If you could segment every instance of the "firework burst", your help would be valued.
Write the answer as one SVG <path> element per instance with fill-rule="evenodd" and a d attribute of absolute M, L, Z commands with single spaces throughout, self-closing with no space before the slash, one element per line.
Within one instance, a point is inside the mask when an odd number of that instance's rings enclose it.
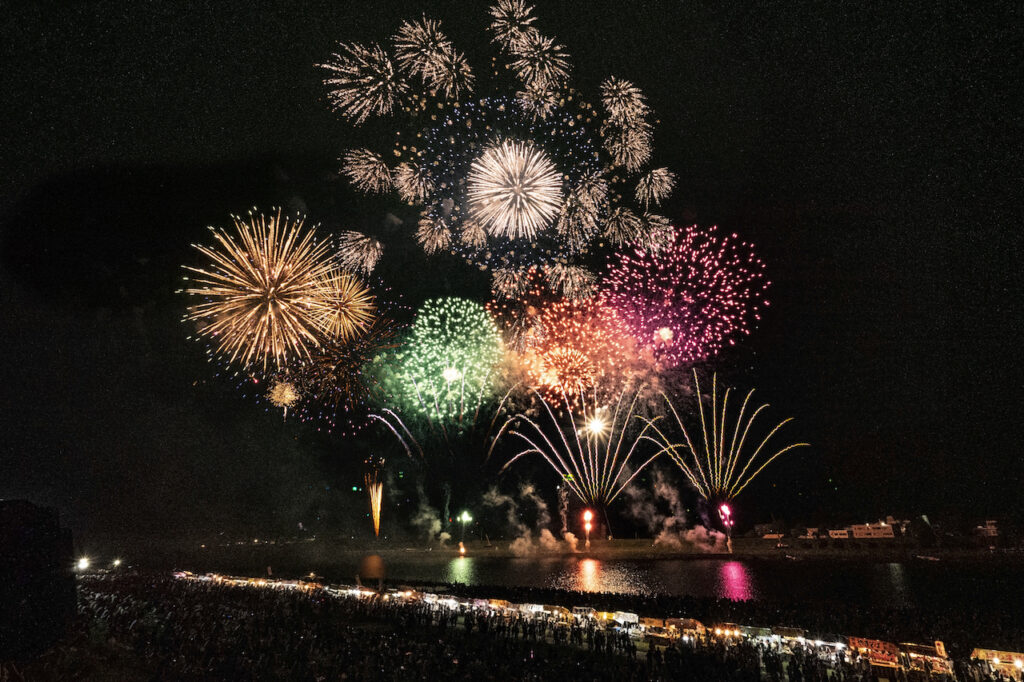
<path fill-rule="evenodd" d="M 498 73 L 487 84 L 491 91 L 460 101 L 476 84 L 468 62 L 433 18 L 403 22 L 394 36 L 395 65 L 379 47 L 346 46 L 333 61 L 345 76 L 336 87 L 336 102 L 345 116 L 361 121 L 372 113 L 388 113 L 397 108 L 408 115 L 409 125 L 395 131 L 393 152 L 398 166 L 389 171 L 377 158 L 363 155 L 352 162 L 350 176 L 359 190 L 374 192 L 393 186 L 403 201 L 423 208 L 415 238 L 428 254 L 448 250 L 478 268 L 504 271 L 492 279 L 497 287 L 510 287 L 509 272 L 536 267 L 548 269 L 561 294 L 572 297 L 588 295 L 594 279 L 587 269 L 591 249 L 634 241 L 652 247 L 665 241 L 656 221 L 639 217 L 666 197 L 675 179 L 665 168 L 644 175 L 646 165 L 653 156 L 653 127 L 645 98 L 635 84 L 611 77 L 600 86 L 602 114 L 571 86 L 569 60 L 564 47 L 537 29 L 532 7 L 521 0 L 499 0 L 490 10 L 492 38 L 506 56 L 512 84 Z M 622 177 L 621 169 L 640 178 Z"/>
<path fill-rule="evenodd" d="M 358 125 L 372 115 L 389 115 L 400 103 L 409 90 L 408 84 L 397 70 L 385 51 L 377 44 L 367 47 L 357 43 L 347 44 L 342 43 L 327 63 L 319 65 L 330 73 L 324 82 L 330 88 L 328 99 L 335 110 Z"/>
<path fill-rule="evenodd" d="M 506 140 L 488 149 L 472 164 L 468 177 L 468 204 L 471 214 L 489 233 L 514 239 L 530 239 L 539 231 L 547 227 L 553 217 L 558 213 L 561 200 L 561 179 L 553 164 L 541 150 L 528 143 Z"/>
<path fill-rule="evenodd" d="M 365 274 L 372 272 L 383 253 L 383 246 L 380 241 L 358 232 L 352 231 L 346 231 L 339 234 L 337 239 L 338 245 L 337 259 L 340 266 L 344 269 Z"/>
<path fill-rule="evenodd" d="M 658 168 L 650 171 L 639 179 L 636 188 L 636 197 L 646 210 L 651 203 L 658 205 L 670 195 L 675 186 L 677 176 L 666 168 Z"/>
<path fill-rule="evenodd" d="M 510 51 L 515 58 L 511 63 L 511 67 L 527 89 L 545 91 L 557 90 L 565 85 L 569 76 L 569 62 L 564 46 L 557 44 L 554 38 L 545 37 L 535 30 L 527 30 L 520 33 L 518 38 L 510 44 Z"/>
<path fill-rule="evenodd" d="M 389 191 L 392 187 L 392 174 L 383 159 L 379 154 L 365 148 L 349 150 L 342 158 L 342 171 L 359 190 L 368 193 L 381 193 Z"/>
<path fill-rule="evenodd" d="M 315 229 L 303 230 L 304 218 L 290 219 L 278 212 L 271 216 L 251 212 L 247 221 L 233 216 L 235 236 L 222 229 L 210 228 L 216 242 L 216 247 L 193 246 L 210 261 L 206 268 L 184 267 L 193 274 L 188 280 L 193 284 L 184 290 L 188 295 L 201 297 L 201 302 L 189 306 L 184 319 L 198 323 L 198 335 L 215 343 L 215 353 L 233 363 L 284 366 L 290 358 L 308 358 L 322 337 L 324 321 L 333 308 L 330 289 L 324 286 L 336 270 L 328 241 L 316 242 Z"/>
<path fill-rule="evenodd" d="M 286 380 L 301 388 L 302 397 L 295 411 L 301 419 L 321 423 L 329 430 L 345 434 L 355 433 L 366 425 L 368 418 L 368 404 L 382 398 L 384 394 L 380 378 L 372 365 L 379 357 L 400 347 L 399 337 L 404 327 L 388 317 L 377 316 L 365 331 L 348 339 L 336 339 L 323 343 L 310 358 L 281 372 Z"/>
<path fill-rule="evenodd" d="M 727 501 L 735 497 L 774 460 L 787 452 L 800 447 L 808 447 L 809 443 L 796 443 L 785 446 L 768 455 L 765 447 L 780 429 L 793 418 L 788 418 L 776 424 L 749 454 L 744 448 L 756 419 L 769 405 L 765 403 L 748 414 L 748 407 L 755 390 L 748 391 L 732 425 L 729 420 L 728 401 L 732 389 L 728 387 L 719 403 L 717 387 L 717 375 L 713 376 L 712 391 L 709 401 L 701 396 L 698 376 L 694 370 L 696 410 L 700 420 L 700 430 L 694 438 L 670 398 L 664 396 L 674 418 L 679 432 L 684 438 L 681 442 L 672 439 L 656 424 L 649 422 L 655 434 L 650 440 L 659 444 L 662 452 L 667 453 L 679 467 L 701 497 L 713 502 Z"/>
<path fill-rule="evenodd" d="M 501 45 L 506 51 L 511 50 L 512 46 L 521 41 L 524 33 L 537 30 L 531 26 L 536 19 L 531 14 L 533 7 L 528 5 L 522 0 L 499 0 L 496 5 L 490 8 L 490 13 L 493 18 L 490 27 L 493 36 L 492 41 Z"/>
<path fill-rule="evenodd" d="M 494 396 L 498 386 L 498 367 L 504 353 L 499 331 L 484 307 L 466 299 L 452 297 L 428 300 L 418 311 L 405 348 L 382 368 L 391 394 L 403 413 L 419 415 L 438 423 L 456 423 L 473 417 L 481 405 Z"/>
<path fill-rule="evenodd" d="M 541 456 L 562 478 L 563 483 L 586 504 L 605 506 L 613 502 L 622 491 L 660 452 L 650 456 L 640 454 L 642 444 L 650 439 L 645 434 L 657 424 L 657 419 L 643 420 L 636 413 L 643 387 L 626 387 L 606 403 L 586 398 L 581 402 L 578 416 L 564 411 L 541 394 L 535 395 L 540 404 L 539 418 L 521 412 L 507 420 L 496 437 L 495 443 L 505 434 L 518 440 L 524 447 L 502 467 L 507 468 L 520 458 L 533 454 Z"/>
<path fill-rule="evenodd" d="M 288 409 L 296 404 L 300 398 L 295 386 L 292 382 L 287 381 L 277 380 L 271 387 L 267 394 L 267 399 L 275 406 L 283 409 L 285 418 L 286 418 Z"/>
<path fill-rule="evenodd" d="M 351 339 L 368 329 L 376 315 L 375 297 L 361 280 L 353 274 L 339 270 L 333 270 L 321 280 L 322 297 L 329 305 L 320 306 L 317 316 L 317 327 L 326 339 L 344 341 Z"/>
<path fill-rule="evenodd" d="M 649 350 L 664 368 L 704 360 L 716 354 L 726 344 L 734 344 L 737 336 L 749 334 L 762 306 L 767 306 L 766 291 L 770 283 L 765 276 L 764 265 L 756 256 L 751 245 L 738 240 L 735 234 L 721 238 L 714 227 L 705 231 L 694 226 L 672 233 L 665 247 L 657 251 L 638 248 L 611 261 L 601 294 L 602 301 L 616 311 L 640 347 Z"/>
<path fill-rule="evenodd" d="M 587 393 L 598 399 L 617 393 L 633 373 L 634 355 L 631 340 L 615 312 L 591 298 L 581 301 L 562 300 L 546 306 L 539 313 L 532 332 L 522 343 L 521 363 L 530 386 L 543 394 L 550 403 L 576 407 Z"/>

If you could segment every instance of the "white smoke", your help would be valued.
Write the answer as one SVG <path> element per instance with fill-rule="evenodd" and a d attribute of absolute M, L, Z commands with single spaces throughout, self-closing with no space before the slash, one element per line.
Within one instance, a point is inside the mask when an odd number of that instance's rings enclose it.
<path fill-rule="evenodd" d="M 676 489 L 660 470 L 655 468 L 651 491 L 647 492 L 634 485 L 630 485 L 624 492 L 627 502 L 627 513 L 636 520 L 645 524 L 648 530 L 654 537 L 653 546 L 660 547 L 675 551 L 696 551 L 710 553 L 727 552 L 727 543 L 724 534 L 698 525 L 688 529 L 685 508 Z M 659 508 L 668 508 L 668 514 L 661 512 Z"/>
<path fill-rule="evenodd" d="M 442 546 L 450 537 L 449 533 L 441 533 L 442 523 L 439 512 L 428 503 L 422 484 L 417 484 L 416 490 L 419 501 L 419 505 L 411 520 L 412 525 L 416 528 L 425 536 L 428 544 L 439 540 Z"/>
<path fill-rule="evenodd" d="M 558 540 L 548 527 L 551 522 L 549 507 L 532 484 L 523 484 L 518 491 L 518 500 L 507 494 L 501 493 L 495 485 L 486 491 L 482 500 L 484 505 L 495 508 L 504 508 L 507 524 L 514 538 L 508 549 L 517 557 L 529 556 L 539 551 L 550 552 L 576 552 L 577 539 L 570 533 L 563 533 L 564 542 Z M 532 505 L 536 512 L 538 539 L 534 542 L 534 531 L 524 522 L 522 512 L 524 504 Z M 565 511 L 560 508 L 560 513 L 565 521 Z"/>

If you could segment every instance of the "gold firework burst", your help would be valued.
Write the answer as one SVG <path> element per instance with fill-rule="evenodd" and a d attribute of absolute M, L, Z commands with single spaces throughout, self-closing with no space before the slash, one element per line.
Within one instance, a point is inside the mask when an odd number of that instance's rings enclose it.
<path fill-rule="evenodd" d="M 323 289 L 322 297 L 328 304 L 321 307 L 316 321 L 320 332 L 327 338 L 340 341 L 346 341 L 365 331 L 373 322 L 376 316 L 376 307 L 375 298 L 363 282 L 353 274 L 339 270 L 334 270 L 320 282 Z"/>
<path fill-rule="evenodd" d="M 211 228 L 216 246 L 193 246 L 210 260 L 205 269 L 185 266 L 193 274 L 187 294 L 203 298 L 202 302 L 189 306 L 185 320 L 198 322 L 198 334 L 216 343 L 215 352 L 244 365 L 256 364 L 284 366 L 290 357 L 309 357 L 310 349 L 319 345 L 320 320 L 330 305 L 323 283 L 336 266 L 332 263 L 328 241 L 317 242 L 314 228 L 305 232 L 303 218 L 282 217 L 280 209 L 273 215 L 251 213 L 246 221 L 233 215 L 236 236 L 223 229 Z"/>

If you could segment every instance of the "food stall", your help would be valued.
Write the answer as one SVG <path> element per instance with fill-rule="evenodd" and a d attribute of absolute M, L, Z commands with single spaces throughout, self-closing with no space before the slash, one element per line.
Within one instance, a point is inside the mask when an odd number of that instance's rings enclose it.
<path fill-rule="evenodd" d="M 1008 675 L 1017 680 L 1024 680 L 1024 653 L 976 648 L 972 651 L 971 658 L 977 660 L 985 662 L 988 666 L 990 672 L 1004 675 Z"/>
<path fill-rule="evenodd" d="M 896 644 L 879 640 L 856 637 L 848 637 L 848 645 L 851 652 L 856 652 L 861 658 L 866 658 L 873 667 L 895 668 L 899 667 L 899 649 Z"/>
<path fill-rule="evenodd" d="M 953 675 L 953 663 L 946 654 L 943 642 L 937 641 L 932 645 L 925 645 L 910 643 L 899 643 L 901 664 L 909 671 L 914 671 L 933 674 Z"/>

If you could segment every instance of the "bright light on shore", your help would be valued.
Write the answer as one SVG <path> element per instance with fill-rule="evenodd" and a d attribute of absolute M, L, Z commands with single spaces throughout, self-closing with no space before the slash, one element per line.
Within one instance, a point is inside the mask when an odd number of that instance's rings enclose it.
<path fill-rule="evenodd" d="M 90 561 L 88 557 L 81 557 L 77 562 L 76 566 L 78 570 L 87 570 L 90 565 Z"/>

